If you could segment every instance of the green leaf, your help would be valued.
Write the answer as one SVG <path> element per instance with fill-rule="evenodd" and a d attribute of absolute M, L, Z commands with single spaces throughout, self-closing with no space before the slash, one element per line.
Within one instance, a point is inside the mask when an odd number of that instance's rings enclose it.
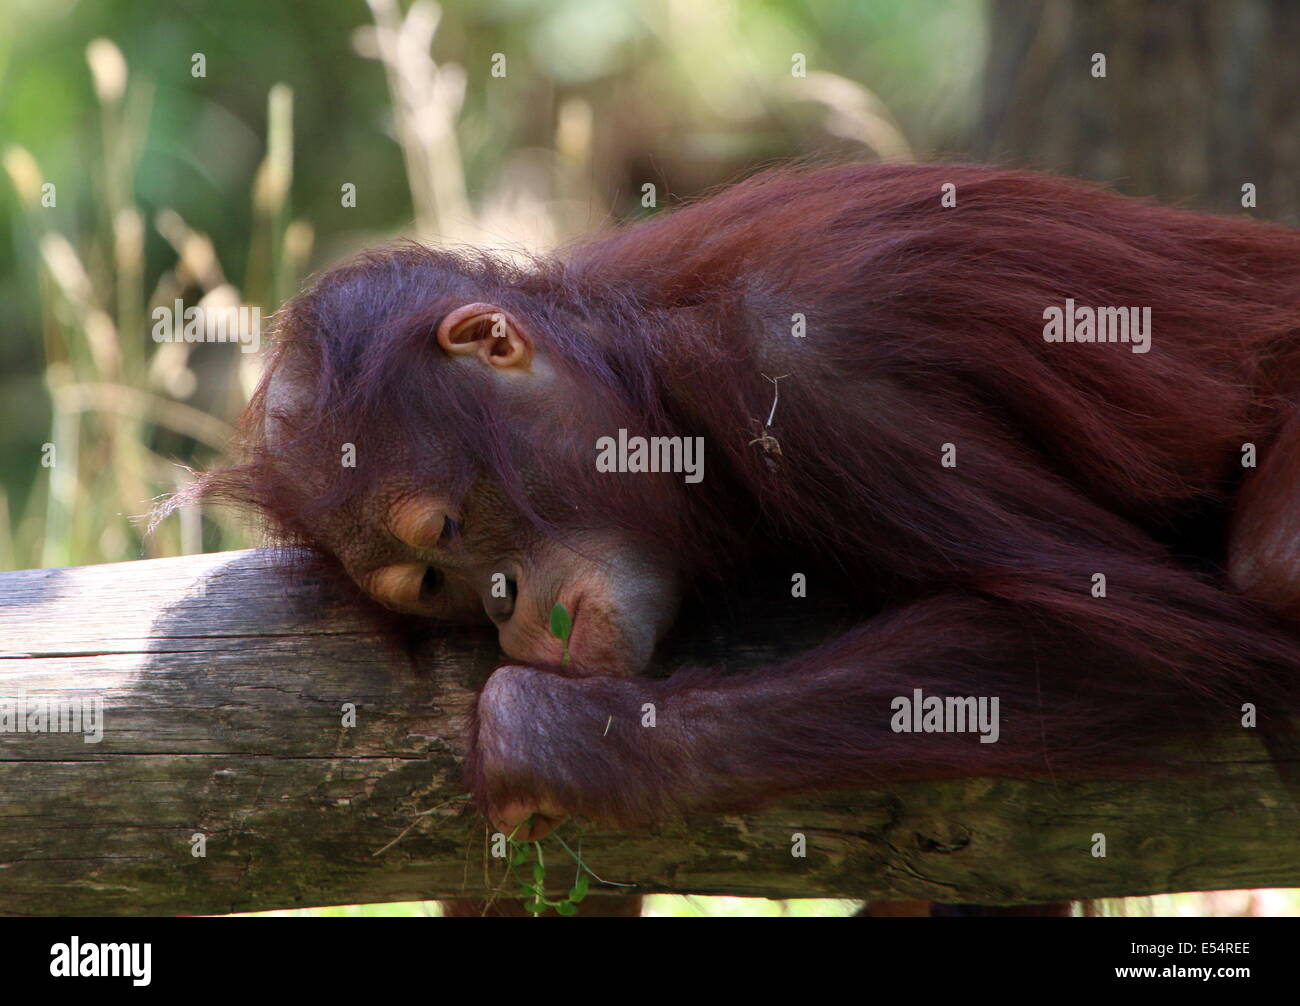
<path fill-rule="evenodd" d="M 570 900 L 576 903 L 581 902 L 588 892 L 589 884 L 589 876 L 584 872 L 579 874 L 570 893 Z"/>
<path fill-rule="evenodd" d="M 545 868 L 540 864 L 534 864 L 533 876 L 536 884 L 540 887 L 545 884 Z"/>
<path fill-rule="evenodd" d="M 540 914 L 545 912 L 547 906 L 540 900 L 534 900 L 536 901 L 528 902 L 525 906 L 526 910 L 534 914 Z"/>
<path fill-rule="evenodd" d="M 575 916 L 578 911 L 577 907 L 573 904 L 567 901 L 556 904 L 556 910 L 559 915 L 564 916 Z"/>
<path fill-rule="evenodd" d="M 529 858 L 529 851 L 526 846 L 521 846 L 515 852 L 511 858 L 510 865 L 514 867 L 520 866 L 528 862 Z"/>
<path fill-rule="evenodd" d="M 570 615 L 562 604 L 556 603 L 550 613 L 550 631 L 556 638 L 567 642 L 572 630 L 572 621 Z"/>

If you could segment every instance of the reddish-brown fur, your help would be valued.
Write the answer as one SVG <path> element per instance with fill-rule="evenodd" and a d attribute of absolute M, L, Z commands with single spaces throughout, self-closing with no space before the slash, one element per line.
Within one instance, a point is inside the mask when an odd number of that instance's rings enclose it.
<path fill-rule="evenodd" d="M 261 507 L 284 533 L 310 543 L 318 516 L 355 498 L 389 474 L 461 493 L 476 475 L 491 478 L 538 525 L 617 526 L 690 563 L 688 576 L 723 578 L 738 559 L 769 554 L 792 570 L 843 570 L 887 609 L 846 636 L 787 665 L 732 678 L 690 668 L 666 680 L 590 678 L 538 693 L 536 721 L 517 747 L 540 763 L 492 781 L 472 758 L 473 784 L 495 802 L 544 789 L 567 810 L 613 821 L 640 821 L 686 808 L 739 808 L 790 791 L 954 774 L 1133 771 L 1156 762 L 1161 744 L 1182 730 L 1236 727 L 1242 702 L 1256 702 L 1266 723 L 1294 707 L 1300 673 L 1300 639 L 1294 626 L 1295 568 L 1258 554 L 1249 598 L 1228 582 L 1226 537 L 1236 495 L 1254 473 L 1239 463 L 1244 442 L 1255 446 L 1273 484 L 1300 485 L 1300 448 L 1276 440 L 1300 393 L 1300 235 L 1281 227 L 1168 209 L 1048 175 L 971 167 L 848 165 L 822 170 L 777 170 L 520 270 L 483 257 L 404 245 L 377 251 L 323 277 L 285 311 L 274 367 L 296 366 L 315 391 L 289 445 L 261 440 L 263 396 L 254 399 L 245 428 L 248 465 L 209 477 L 203 491 Z M 586 389 L 586 401 L 532 417 L 509 416 L 489 385 L 449 373 L 429 334 L 448 311 L 471 300 L 500 304 Z M 613 477 L 593 471 L 593 437 L 629 431 L 706 437 L 706 480 L 687 486 L 678 475 Z M 892 733 L 889 700 L 917 688 L 931 695 L 1000 695 L 1002 740 L 991 745 L 967 735 Z M 1083 305 L 1150 306 L 1154 340 L 1146 355 L 1121 344 L 1046 344 L 1042 311 L 1071 297 Z M 613 731 L 595 752 L 588 731 L 643 701 L 656 701 L 678 731 Z M 1267 532 L 1295 542 L 1300 501 L 1261 491 Z M 305 500 L 301 471 L 337 472 L 337 444 L 362 443 L 362 463 Z M 530 493 L 517 473 L 541 449 L 549 460 L 546 498 Z M 758 443 L 774 392 L 764 375 L 784 377 L 772 428 L 779 456 Z M 807 338 L 790 336 L 794 313 L 807 316 Z M 943 183 L 956 184 L 957 207 L 941 206 Z M 957 467 L 940 466 L 945 443 L 956 445 Z M 1094 572 L 1109 584 L 1105 599 L 1091 596 Z M 463 446 L 449 456 L 431 430 Z"/>

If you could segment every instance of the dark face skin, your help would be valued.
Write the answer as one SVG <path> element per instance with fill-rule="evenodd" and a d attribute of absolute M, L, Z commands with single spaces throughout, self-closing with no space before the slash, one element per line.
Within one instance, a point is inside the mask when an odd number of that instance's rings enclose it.
<path fill-rule="evenodd" d="M 643 670 L 675 614 L 678 600 L 677 573 L 621 534 L 596 530 L 542 535 L 529 525 L 494 486 L 480 480 L 456 505 L 436 491 L 390 486 L 381 489 L 319 529 L 319 539 L 367 594 L 391 609 L 448 621 L 493 623 L 504 652 L 517 663 L 544 666 L 560 664 L 564 644 L 549 632 L 549 615 L 557 602 L 565 607 L 574 621 L 568 649 L 573 670 L 583 674 L 631 675 Z M 452 367 L 485 368 L 508 399 L 576 400 L 560 387 L 561 378 L 511 317 L 490 304 L 470 304 L 451 312 L 438 328 L 438 341 Z M 270 397 L 283 402 L 295 389 L 272 386 Z"/>

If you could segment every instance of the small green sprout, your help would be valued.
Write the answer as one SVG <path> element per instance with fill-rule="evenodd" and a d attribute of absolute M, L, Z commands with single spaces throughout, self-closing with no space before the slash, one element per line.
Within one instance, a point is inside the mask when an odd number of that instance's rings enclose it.
<path fill-rule="evenodd" d="M 561 640 L 564 645 L 561 665 L 567 665 L 570 661 L 570 657 L 568 641 L 572 631 L 572 618 L 562 604 L 556 603 L 550 613 L 549 622 L 551 634 Z"/>
<path fill-rule="evenodd" d="M 585 898 L 589 889 L 588 869 L 577 854 L 564 845 L 565 850 L 574 857 L 577 868 L 574 884 L 565 898 L 551 899 L 545 896 L 546 878 L 547 874 L 541 842 L 523 842 L 513 839 L 513 833 L 508 839 L 512 852 L 509 864 L 519 886 L 516 893 L 524 902 L 525 910 L 538 917 L 552 907 L 559 916 L 575 916 L 578 912 L 578 906 Z M 537 860 L 532 863 L 531 882 L 524 880 L 519 871 L 529 864 L 534 855 Z"/>

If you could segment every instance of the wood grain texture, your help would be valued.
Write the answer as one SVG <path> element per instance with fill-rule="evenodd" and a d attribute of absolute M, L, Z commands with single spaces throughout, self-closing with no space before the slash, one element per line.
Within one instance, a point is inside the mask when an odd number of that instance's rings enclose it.
<path fill-rule="evenodd" d="M 285 565 L 277 552 L 245 551 L 89 567 L 0 573 L 0 700 L 53 695 L 103 699 L 105 732 L 99 744 L 72 733 L 0 733 L 0 913 L 15 915 L 200 914 L 347 903 L 483 896 L 499 882 L 504 868 L 486 855 L 487 829 L 467 806 L 459 775 L 460 739 L 475 689 L 500 659 L 493 635 L 437 634 L 407 654 L 329 576 Z M 605 833 L 572 822 L 563 831 L 600 875 L 651 891 L 779 897 L 844 896 L 1006 904 L 1203 889 L 1300 885 L 1300 812 L 1258 740 L 1245 731 L 1202 753 L 1206 774 L 1148 783 L 976 780 L 900 787 L 890 792 L 813 796 L 745 817 L 699 818 L 644 834 Z M 809 616 L 785 602 L 780 613 L 736 608 L 729 619 L 686 633 L 667 663 L 690 657 L 741 670 L 817 640 L 845 613 Z M 572 882 L 571 862 L 552 844 L 548 860 L 558 889 Z M 357 704 L 356 727 L 341 726 L 344 703 Z M 790 855 L 794 834 L 807 836 L 806 858 Z M 206 857 L 191 855 L 194 834 L 206 835 Z M 1106 858 L 1090 854 L 1097 833 L 1106 835 Z"/>

